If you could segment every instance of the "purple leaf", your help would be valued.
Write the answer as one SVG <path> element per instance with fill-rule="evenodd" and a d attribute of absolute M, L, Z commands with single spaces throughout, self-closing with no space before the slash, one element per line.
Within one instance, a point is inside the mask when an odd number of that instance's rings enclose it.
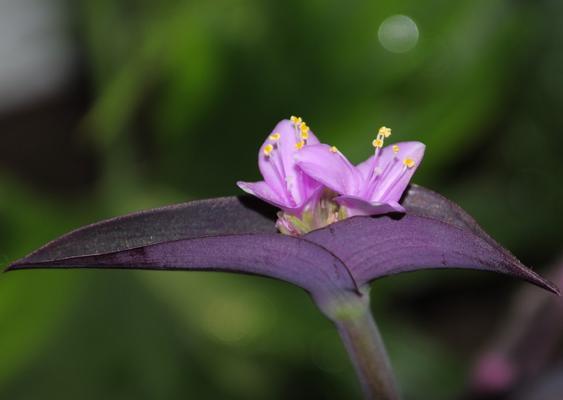
<path fill-rule="evenodd" d="M 403 204 L 408 211 L 403 216 L 354 217 L 305 235 L 304 239 L 318 244 L 328 249 L 347 265 L 358 285 L 362 286 L 377 278 L 420 269 L 457 268 L 483 270 L 502 273 L 523 279 L 555 293 L 560 293 L 557 287 L 526 267 L 509 252 L 487 235 L 470 216 L 455 204 L 429 190 L 413 185 L 404 197 Z"/>
<path fill-rule="evenodd" d="M 559 292 L 556 287 L 525 267 L 513 256 L 482 231 L 473 219 L 452 202 L 426 189 L 412 185 L 402 200 L 407 212 L 404 216 L 356 217 L 339 222 L 299 238 L 285 236 L 277 233 L 273 222 L 275 210 L 261 202 L 250 198 L 224 198 L 192 202 L 133 214 L 108 220 L 79 229 L 58 239 L 11 265 L 9 269 L 44 267 L 67 268 L 108 267 L 151 269 L 214 270 L 263 275 L 291 282 L 314 294 L 341 289 L 352 291 L 376 278 L 403 272 L 429 268 L 464 268 L 485 270 L 503 273 L 524 279 L 554 292 Z"/>
<path fill-rule="evenodd" d="M 472 232 L 483 239 L 493 244 L 497 244 L 478 224 L 468 213 L 455 203 L 435 192 L 418 185 L 411 184 L 405 193 L 401 202 L 409 214 L 438 220 Z"/>
<path fill-rule="evenodd" d="M 104 221 L 81 228 L 51 242 L 35 252 L 11 265 L 8 270 L 34 268 L 116 268 L 170 270 L 200 270 L 233 272 L 260 275 L 283 280 L 301 287 L 319 298 L 332 291 L 357 291 L 357 287 L 347 269 L 336 257 L 318 245 L 277 233 L 273 220 L 275 210 L 259 200 L 244 196 L 197 201 L 132 214 Z"/>
<path fill-rule="evenodd" d="M 24 261 L 13 265 L 13 269 L 36 267 L 63 268 L 111 268 L 166 270 L 191 270 L 232 272 L 265 276 L 290 282 L 316 295 L 320 295 L 329 291 L 357 291 L 357 288 L 345 265 L 337 258 L 320 246 L 297 238 L 276 233 L 274 234 L 244 234 L 213 236 L 164 242 L 126 250 L 95 255 L 77 256 L 46 261 Z"/>
<path fill-rule="evenodd" d="M 274 223 L 276 209 L 251 196 L 239 196 L 195 201 L 138 212 L 106 220 L 77 229 L 49 243 L 23 259 L 15 263 L 14 268 L 39 262 L 43 264 L 64 258 L 103 254 L 137 248 L 154 244 L 183 239 L 199 238 L 209 236 L 257 233 L 277 233 Z"/>

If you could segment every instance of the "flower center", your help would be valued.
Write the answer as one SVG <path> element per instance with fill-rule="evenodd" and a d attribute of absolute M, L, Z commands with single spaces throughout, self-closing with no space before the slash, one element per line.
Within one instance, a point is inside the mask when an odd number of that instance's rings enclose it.
<path fill-rule="evenodd" d="M 337 194 L 326 188 L 319 197 L 315 206 L 304 211 L 302 215 L 298 216 L 281 211 L 277 213 L 278 219 L 275 225 L 281 233 L 293 236 L 301 236 L 313 230 L 318 229 L 347 218 L 346 210 L 333 200 Z"/>

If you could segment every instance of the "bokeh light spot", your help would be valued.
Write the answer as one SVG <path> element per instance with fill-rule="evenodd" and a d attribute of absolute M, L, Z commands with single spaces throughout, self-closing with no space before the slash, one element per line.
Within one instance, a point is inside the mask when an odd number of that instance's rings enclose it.
<path fill-rule="evenodd" d="M 419 31 L 415 22 L 407 16 L 403 15 L 393 15 L 384 20 L 381 24 L 378 31 L 378 39 L 382 46 L 387 50 L 394 53 L 404 53 L 410 51 L 417 45 L 419 37 Z"/>

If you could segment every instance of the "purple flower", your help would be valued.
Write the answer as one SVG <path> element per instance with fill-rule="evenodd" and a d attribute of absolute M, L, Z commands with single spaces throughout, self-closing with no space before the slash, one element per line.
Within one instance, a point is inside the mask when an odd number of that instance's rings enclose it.
<path fill-rule="evenodd" d="M 309 146 L 297 154 L 297 165 L 306 174 L 340 195 L 333 200 L 346 208 L 346 216 L 363 215 L 374 215 L 392 212 L 405 212 L 405 208 L 398 203 L 415 171 L 424 156 L 425 145 L 419 142 L 404 142 L 383 148 L 384 139 L 390 136 L 391 132 L 390 128 L 382 127 L 373 143 L 375 154 L 367 160 L 356 166 L 352 165 L 344 155 L 333 146 L 322 144 Z"/>
<path fill-rule="evenodd" d="M 264 181 L 252 183 L 238 182 L 238 186 L 245 191 L 281 209 L 278 214 L 277 227 L 282 233 L 298 236 L 354 215 L 372 215 L 406 211 L 398 202 L 423 156 L 425 146 L 418 142 L 405 142 L 383 148 L 384 139 L 390 136 L 391 132 L 390 128 L 382 127 L 373 143 L 375 154 L 367 160 L 355 167 L 335 147 L 321 144 L 301 118 L 292 117 L 278 123 L 259 150 L 258 162 Z"/>
<path fill-rule="evenodd" d="M 238 186 L 243 190 L 281 209 L 286 213 L 300 218 L 304 210 L 309 209 L 317 198 L 321 188 L 321 184 L 307 176 L 297 167 L 295 156 L 297 152 L 301 151 L 310 145 L 319 145 L 319 141 L 307 125 L 301 118 L 291 116 L 291 120 L 283 120 L 279 122 L 260 148 L 258 158 L 259 169 L 265 181 L 252 183 L 246 182 L 237 182 Z"/>

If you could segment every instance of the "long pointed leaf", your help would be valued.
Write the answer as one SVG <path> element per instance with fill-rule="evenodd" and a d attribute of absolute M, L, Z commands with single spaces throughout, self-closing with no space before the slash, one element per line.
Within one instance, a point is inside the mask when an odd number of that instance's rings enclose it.
<path fill-rule="evenodd" d="M 487 235 L 469 215 L 458 206 L 432 191 L 412 185 L 402 200 L 408 213 L 401 217 L 355 217 L 313 232 L 301 238 L 290 238 L 276 233 L 273 221 L 275 210 L 254 199 L 246 197 L 213 199 L 182 204 L 133 214 L 108 220 L 79 229 L 53 241 L 37 251 L 11 265 L 9 269 L 20 269 L 34 267 L 108 267 L 164 269 L 205 269 L 260 274 L 292 282 L 310 291 L 315 291 L 324 285 L 354 290 L 357 284 L 361 285 L 383 276 L 426 268 L 463 268 L 487 270 L 507 274 L 524 279 L 554 292 L 559 292 L 556 287 L 525 267 L 511 254 Z"/>
<path fill-rule="evenodd" d="M 63 258 L 55 260 L 23 262 L 14 264 L 13 268 L 19 269 L 43 267 L 54 268 L 110 268 L 169 270 L 191 270 L 231 272 L 260 275 L 283 280 L 294 284 L 319 297 L 328 292 L 357 291 L 357 287 L 347 269 L 340 260 L 320 246 L 292 237 L 279 234 L 240 234 L 197 238 L 165 242 L 121 251 L 102 254 Z"/>
<path fill-rule="evenodd" d="M 409 215 L 415 215 L 441 221 L 472 232 L 476 235 L 489 242 L 496 245 L 496 243 L 479 225 L 469 214 L 458 205 L 439 194 L 433 191 L 418 185 L 411 184 L 405 192 L 402 203 Z"/>
<path fill-rule="evenodd" d="M 195 201 L 138 212 L 98 222 L 75 230 L 54 240 L 16 263 L 20 265 L 38 263 L 45 263 L 65 258 L 111 253 L 161 243 L 178 240 L 230 234 L 277 233 L 274 223 L 276 210 L 267 204 L 251 196 L 239 196 Z"/>
<path fill-rule="evenodd" d="M 134 213 L 93 224 L 71 232 L 49 243 L 30 255 L 12 264 L 7 270 L 37 268 L 109 268 L 192 270 L 210 270 L 262 275 L 283 280 L 298 285 L 318 297 L 329 291 L 339 289 L 357 291 L 357 287 L 345 265 L 321 246 L 277 233 L 273 220 L 275 209 L 251 197 L 243 196 L 198 201 Z"/>
<path fill-rule="evenodd" d="M 360 286 L 378 278 L 399 273 L 423 269 L 450 268 L 477 269 L 507 274 L 530 282 L 555 293 L 560 293 L 556 286 L 524 266 L 521 262 L 484 232 L 473 219 L 458 206 L 442 197 L 426 189 L 419 187 L 411 187 L 403 200 L 408 212 L 404 216 L 355 217 L 310 233 L 303 238 L 329 249 L 346 264 Z"/>

